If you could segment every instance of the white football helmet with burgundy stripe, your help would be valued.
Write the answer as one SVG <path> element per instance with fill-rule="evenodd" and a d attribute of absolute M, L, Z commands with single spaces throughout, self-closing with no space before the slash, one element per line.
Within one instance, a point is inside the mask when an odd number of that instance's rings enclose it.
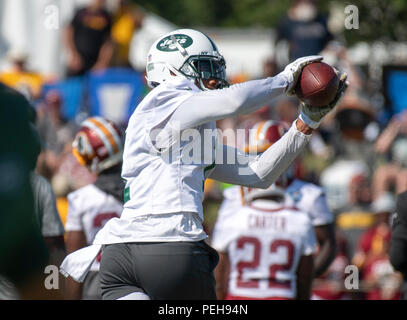
<path fill-rule="evenodd" d="M 72 144 L 73 149 L 72 151 L 79 163 L 89 168 L 90 172 L 99 173 L 121 162 L 123 154 L 123 140 L 120 131 L 115 124 L 111 121 L 101 117 L 92 117 L 85 120 L 82 124 Z"/>

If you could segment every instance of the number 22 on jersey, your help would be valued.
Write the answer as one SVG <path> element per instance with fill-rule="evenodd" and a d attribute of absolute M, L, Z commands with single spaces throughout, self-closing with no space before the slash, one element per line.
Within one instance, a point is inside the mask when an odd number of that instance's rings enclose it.
<path fill-rule="evenodd" d="M 268 275 L 263 278 L 262 279 L 267 279 L 269 289 L 291 289 L 291 280 L 282 280 L 278 279 L 277 274 L 278 271 L 284 271 L 289 272 L 292 268 L 294 260 L 295 246 L 290 240 L 278 239 L 273 239 L 270 243 L 266 243 L 267 248 L 262 248 L 265 244 L 261 242 L 258 238 L 250 236 L 242 236 L 237 241 L 237 250 L 243 249 L 247 246 L 253 246 L 253 254 L 250 260 L 239 261 L 236 266 L 238 273 L 236 286 L 239 288 L 259 288 L 260 279 L 257 278 L 247 277 L 245 281 L 243 276 L 248 270 L 255 271 L 260 267 L 263 262 L 260 261 L 261 255 L 261 250 L 267 250 L 269 255 L 278 255 L 280 249 L 286 249 L 286 255 L 279 255 L 279 257 L 285 257 L 284 262 L 272 264 L 268 266 Z"/>

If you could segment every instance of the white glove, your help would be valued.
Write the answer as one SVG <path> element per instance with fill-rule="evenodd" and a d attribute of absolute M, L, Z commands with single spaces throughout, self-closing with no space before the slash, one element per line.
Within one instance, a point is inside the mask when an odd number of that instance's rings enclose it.
<path fill-rule="evenodd" d="M 347 80 L 347 73 L 343 72 L 344 73 L 339 73 L 339 71 L 335 69 L 335 71 L 338 75 L 340 79 L 340 83 L 339 84 L 337 93 L 335 97 L 331 103 L 326 106 L 318 107 L 314 107 L 305 103 L 301 101 L 301 112 L 299 117 L 305 124 L 311 128 L 316 129 L 318 128 L 324 116 L 325 116 L 335 108 L 339 101 L 343 96 L 349 84 Z"/>
<path fill-rule="evenodd" d="M 287 65 L 283 71 L 280 73 L 286 77 L 289 83 L 286 89 L 286 94 L 289 95 L 293 95 L 295 94 L 295 90 L 294 90 L 298 80 L 299 76 L 301 73 L 303 68 L 307 65 L 311 63 L 320 61 L 324 58 L 322 56 L 314 55 L 313 56 L 309 56 L 303 57 L 297 59 L 293 62 Z"/>

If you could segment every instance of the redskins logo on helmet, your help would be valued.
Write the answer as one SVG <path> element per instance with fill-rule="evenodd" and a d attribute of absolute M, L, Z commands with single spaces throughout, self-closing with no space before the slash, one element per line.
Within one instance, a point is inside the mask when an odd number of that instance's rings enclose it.
<path fill-rule="evenodd" d="M 245 152 L 251 154 L 256 155 L 266 151 L 271 146 L 275 143 L 290 129 L 288 123 L 271 120 L 257 122 L 248 132 L 248 143 L 244 149 Z M 269 196 L 277 196 L 284 197 L 284 188 L 286 184 L 284 182 L 287 178 L 285 172 L 278 180 L 277 182 L 266 189 L 259 189 L 255 188 L 241 187 L 241 199 L 243 205 L 249 203 L 258 198 L 263 198 Z"/>
<path fill-rule="evenodd" d="M 122 161 L 123 145 L 122 137 L 120 132 L 116 125 L 112 121 L 99 117 L 92 117 L 85 120 L 82 124 L 72 144 L 73 149 L 72 150 L 73 154 L 80 164 L 88 167 L 91 172 L 98 173 L 115 165 Z"/>

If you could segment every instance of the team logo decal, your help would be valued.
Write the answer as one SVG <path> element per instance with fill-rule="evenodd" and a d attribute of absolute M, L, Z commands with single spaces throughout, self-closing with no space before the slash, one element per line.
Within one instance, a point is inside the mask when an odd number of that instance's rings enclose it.
<path fill-rule="evenodd" d="M 163 51 L 169 52 L 178 50 L 176 46 L 171 39 L 171 36 L 167 36 L 157 43 L 156 47 L 158 50 Z M 183 48 L 187 48 L 192 45 L 193 41 L 192 38 L 187 35 L 181 34 L 175 34 L 174 36 L 178 42 Z"/>

